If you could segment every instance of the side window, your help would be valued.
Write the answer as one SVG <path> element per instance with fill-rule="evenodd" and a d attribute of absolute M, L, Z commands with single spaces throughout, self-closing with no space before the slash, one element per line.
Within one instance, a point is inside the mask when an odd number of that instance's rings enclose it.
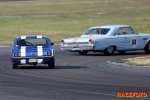
<path fill-rule="evenodd" d="M 133 30 L 130 26 L 131 33 L 134 34 L 138 34 Z"/>
<path fill-rule="evenodd" d="M 103 35 L 107 34 L 108 31 L 106 29 L 102 29 L 101 32 L 102 36 Z"/>
<path fill-rule="evenodd" d="M 92 29 L 88 30 L 85 34 L 88 35 L 92 35 L 97 33 L 96 29 Z"/>
<path fill-rule="evenodd" d="M 20 46 L 26 46 L 27 45 L 27 41 L 26 43 L 25 39 L 20 39 L 22 40 L 18 40 L 17 45 Z"/>
<path fill-rule="evenodd" d="M 114 35 L 126 35 L 135 34 L 135 33 L 131 27 L 123 27 L 119 29 Z"/>
<path fill-rule="evenodd" d="M 99 34 L 102 35 L 106 35 L 109 31 L 111 29 L 107 28 L 100 28 L 99 30 Z"/>
<path fill-rule="evenodd" d="M 107 28 L 97 28 L 93 29 L 89 29 L 85 34 L 86 35 L 106 35 L 109 31 L 111 29 Z"/>
<path fill-rule="evenodd" d="M 122 28 L 122 30 L 123 34 L 134 34 L 130 27 L 124 27 L 126 28 Z"/>
<path fill-rule="evenodd" d="M 120 29 L 113 35 L 121 35 L 122 34 L 122 30 Z"/>

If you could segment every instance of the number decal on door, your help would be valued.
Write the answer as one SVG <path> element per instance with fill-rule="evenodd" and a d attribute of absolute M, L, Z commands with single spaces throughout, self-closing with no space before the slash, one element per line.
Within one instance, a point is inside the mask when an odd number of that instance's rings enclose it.
<path fill-rule="evenodd" d="M 132 39 L 132 45 L 136 45 L 136 39 Z"/>
<path fill-rule="evenodd" d="M 137 45 L 137 39 L 135 38 L 134 37 L 131 41 L 131 43 L 132 47 L 136 47 Z"/>

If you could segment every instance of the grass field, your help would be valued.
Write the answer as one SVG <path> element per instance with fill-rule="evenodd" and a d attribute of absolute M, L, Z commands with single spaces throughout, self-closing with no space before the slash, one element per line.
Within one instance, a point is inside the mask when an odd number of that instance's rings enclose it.
<path fill-rule="evenodd" d="M 132 58 L 127 61 L 125 63 L 129 65 L 136 66 L 150 66 L 150 62 L 149 64 L 150 60 L 150 58 Z"/>
<path fill-rule="evenodd" d="M 85 32 L 89 27 L 96 26 L 112 24 L 127 24 L 132 26 L 137 32 L 141 32 L 150 33 L 150 1 L 148 0 L 31 0 L 33 1 L 28 0 L 30 1 L 16 2 L 0 2 L 0 45 L 6 45 L 11 44 L 15 37 L 22 35 L 25 35 L 40 34 L 49 36 L 53 42 L 58 43 L 62 40 L 60 39 L 71 37 L 75 37 L 79 36 Z"/>

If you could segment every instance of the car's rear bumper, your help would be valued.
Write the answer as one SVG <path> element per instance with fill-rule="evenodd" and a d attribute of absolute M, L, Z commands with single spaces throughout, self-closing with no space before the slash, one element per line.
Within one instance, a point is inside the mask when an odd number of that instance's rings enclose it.
<path fill-rule="evenodd" d="M 83 51 L 87 50 L 88 51 L 92 51 L 94 47 L 94 45 L 90 45 L 80 46 L 75 46 L 69 45 L 67 46 L 60 46 L 60 49 L 66 51 Z"/>
<path fill-rule="evenodd" d="M 22 64 L 47 64 L 53 62 L 54 62 L 54 56 L 50 57 L 19 57 L 11 58 L 12 63 L 15 64 L 21 65 Z"/>

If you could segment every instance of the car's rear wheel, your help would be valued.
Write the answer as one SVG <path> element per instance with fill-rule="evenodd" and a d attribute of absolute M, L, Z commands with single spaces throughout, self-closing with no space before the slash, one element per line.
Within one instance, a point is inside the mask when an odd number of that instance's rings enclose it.
<path fill-rule="evenodd" d="M 85 55 L 89 52 L 87 51 L 79 51 L 77 52 L 81 55 Z"/>
<path fill-rule="evenodd" d="M 121 54 L 125 54 L 126 51 L 118 51 L 120 55 Z"/>
<path fill-rule="evenodd" d="M 107 47 L 104 51 L 105 56 L 106 55 L 110 55 L 114 53 L 115 49 L 115 47 L 114 46 L 111 46 Z"/>
<path fill-rule="evenodd" d="M 144 51 L 145 49 L 145 53 L 150 54 L 150 40 L 145 47 Z"/>
<path fill-rule="evenodd" d="M 18 67 L 18 65 L 17 64 L 13 64 L 12 67 L 13 69 L 17 69 Z"/>
<path fill-rule="evenodd" d="M 48 66 L 50 69 L 54 69 L 55 67 L 55 62 L 52 62 L 48 64 Z"/>

